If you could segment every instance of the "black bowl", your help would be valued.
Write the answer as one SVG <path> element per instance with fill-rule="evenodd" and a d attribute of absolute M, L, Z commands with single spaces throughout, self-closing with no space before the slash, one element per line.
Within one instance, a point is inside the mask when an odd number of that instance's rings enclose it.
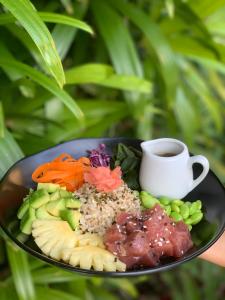
<path fill-rule="evenodd" d="M 78 139 L 67 142 L 23 159 L 12 166 L 3 179 L 0 186 L 0 224 L 5 233 L 20 247 L 32 255 L 46 262 L 64 269 L 85 275 L 120 277 L 144 275 L 173 268 L 198 256 L 205 251 L 216 242 L 223 232 L 225 228 L 225 189 L 214 173 L 210 171 L 207 176 L 198 187 L 193 190 L 185 199 L 191 200 L 201 199 L 203 203 L 204 213 L 205 219 L 194 227 L 191 233 L 194 241 L 195 245 L 191 250 L 182 257 L 176 260 L 163 262 L 163 264 L 153 268 L 149 268 L 124 272 L 102 272 L 82 269 L 73 267 L 68 264 L 54 260 L 41 253 L 31 238 L 24 242 L 23 237 L 19 232 L 19 223 L 16 216 L 17 209 L 21 205 L 23 197 L 27 194 L 29 188 L 35 188 L 35 184 L 32 182 L 31 175 L 34 169 L 39 165 L 52 159 L 62 153 L 66 152 L 78 158 L 87 154 L 86 150 L 95 148 L 101 143 L 105 143 L 109 152 L 120 142 L 134 147 L 140 150 L 140 140 L 123 138 L 98 138 L 96 139 Z M 194 176 L 197 176 L 202 169 L 197 164 L 194 168 Z"/>

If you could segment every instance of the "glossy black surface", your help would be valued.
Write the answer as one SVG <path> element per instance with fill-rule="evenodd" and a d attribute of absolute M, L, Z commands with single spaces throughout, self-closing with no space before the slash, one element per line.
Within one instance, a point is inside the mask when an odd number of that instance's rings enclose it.
<path fill-rule="evenodd" d="M 140 149 L 140 140 L 121 138 L 103 138 L 99 139 L 79 139 L 64 143 L 21 160 L 14 165 L 7 173 L 3 179 L 0 186 L 0 222 L 1 226 L 7 235 L 20 247 L 32 255 L 38 258 L 56 266 L 85 275 L 100 276 L 112 276 L 116 277 L 144 275 L 172 268 L 177 266 L 182 263 L 194 258 L 201 254 L 215 242 L 223 232 L 225 227 L 225 189 L 211 170 L 202 183 L 185 198 L 191 201 L 201 199 L 203 204 L 205 219 L 192 229 L 192 237 L 196 245 L 181 258 L 175 261 L 168 261 L 161 265 L 153 268 L 123 272 L 105 272 L 91 271 L 75 268 L 69 265 L 50 258 L 40 252 L 31 238 L 27 241 L 24 240 L 24 235 L 20 234 L 18 227 L 19 223 L 16 216 L 16 212 L 29 188 L 35 188 L 35 184 L 31 181 L 31 175 L 33 171 L 38 165 L 51 160 L 63 152 L 67 152 L 77 158 L 87 154 L 86 150 L 95 148 L 101 143 L 106 143 L 108 153 L 120 142 Z M 195 177 L 201 170 L 197 164 L 194 168 Z"/>

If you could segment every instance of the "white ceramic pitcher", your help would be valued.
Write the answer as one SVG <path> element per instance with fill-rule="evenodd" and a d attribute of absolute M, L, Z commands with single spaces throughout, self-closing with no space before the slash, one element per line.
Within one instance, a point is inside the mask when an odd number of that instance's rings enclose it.
<path fill-rule="evenodd" d="M 198 155 L 190 157 L 187 146 L 179 140 L 168 138 L 159 139 L 142 142 L 141 145 L 143 152 L 139 177 L 141 188 L 146 191 L 157 197 L 160 196 L 166 196 L 172 198 L 176 198 L 180 199 L 184 197 L 200 183 L 206 176 L 209 170 L 209 162 L 204 156 Z M 203 166 L 203 170 L 199 177 L 193 180 L 193 169 L 192 167 L 194 163 L 198 163 Z"/>

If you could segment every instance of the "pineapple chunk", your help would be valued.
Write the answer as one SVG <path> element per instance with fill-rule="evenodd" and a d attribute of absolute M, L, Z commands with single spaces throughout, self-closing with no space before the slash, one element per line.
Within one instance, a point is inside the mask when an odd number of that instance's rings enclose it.
<path fill-rule="evenodd" d="M 67 248 L 68 249 L 73 249 L 78 246 L 92 245 L 104 248 L 103 239 L 96 234 L 92 234 L 88 233 L 84 234 L 78 231 L 73 231 L 69 225 L 66 221 L 56 220 L 35 220 L 33 223 L 33 228 L 32 233 L 34 240 L 37 245 L 42 251 L 45 254 L 55 259 L 60 260 L 62 255 L 61 254 L 63 249 Z"/>
<path fill-rule="evenodd" d="M 62 260 L 63 260 L 68 263 L 75 267 L 79 267 L 83 269 L 87 269 L 89 270 L 93 267 L 94 270 L 101 271 L 125 271 L 126 269 L 126 265 L 120 261 L 112 254 L 108 251 L 104 249 L 94 246 L 85 246 L 81 247 L 77 247 L 72 249 L 63 249 L 62 254 Z"/>

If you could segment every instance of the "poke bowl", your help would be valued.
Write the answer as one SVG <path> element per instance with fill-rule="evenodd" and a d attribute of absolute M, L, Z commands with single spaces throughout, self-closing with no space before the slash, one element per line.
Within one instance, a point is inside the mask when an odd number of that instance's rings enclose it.
<path fill-rule="evenodd" d="M 144 275 L 173 268 L 198 256 L 209 248 L 220 236 L 223 232 L 225 227 L 225 189 L 211 169 L 205 179 L 190 193 L 183 199 L 171 199 L 167 197 L 156 197 L 141 189 L 138 178 L 142 154 L 140 146 L 141 140 L 125 138 L 91 138 L 73 140 L 25 158 L 13 165 L 2 180 L 0 188 L 0 224 L 5 233 L 20 247 L 32 255 L 46 262 L 71 271 L 90 276 L 107 276 L 116 277 Z M 198 176 L 202 169 L 197 164 L 194 168 L 194 176 Z"/>

